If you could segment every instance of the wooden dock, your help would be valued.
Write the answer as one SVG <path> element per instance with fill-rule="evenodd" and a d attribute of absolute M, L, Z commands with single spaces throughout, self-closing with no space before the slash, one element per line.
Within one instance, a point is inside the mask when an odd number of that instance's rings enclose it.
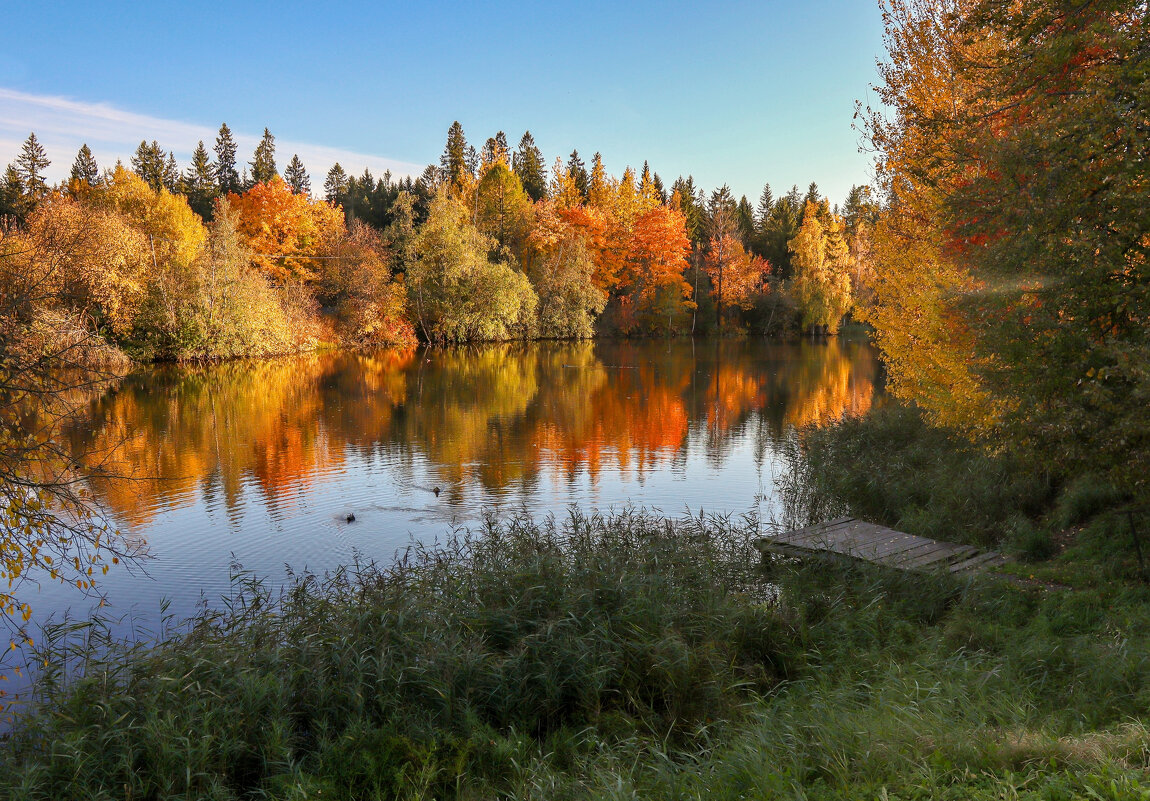
<path fill-rule="evenodd" d="M 845 517 L 759 540 L 756 545 L 763 554 L 771 552 L 797 557 L 827 555 L 852 558 L 895 569 L 922 571 L 944 571 L 954 574 L 973 573 L 1004 564 L 1008 559 L 997 552 L 916 536 L 853 518 Z"/>

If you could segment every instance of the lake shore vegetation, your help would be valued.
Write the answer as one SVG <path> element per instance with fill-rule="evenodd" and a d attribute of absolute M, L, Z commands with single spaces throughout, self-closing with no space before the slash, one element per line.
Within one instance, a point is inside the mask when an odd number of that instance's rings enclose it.
<path fill-rule="evenodd" d="M 68 180 L 51 188 L 42 175 L 51 161 L 33 132 L 0 183 L 0 256 L 19 270 L 28 259 L 55 258 L 53 233 L 69 228 L 86 232 L 81 250 L 58 260 L 55 279 L 71 287 L 45 315 L 67 314 L 137 361 L 183 361 L 291 353 L 327 347 L 410 346 L 418 340 L 435 343 L 746 332 L 792 334 L 804 327 L 834 330 L 849 308 L 875 209 L 863 187 L 853 190 L 841 215 L 814 186 L 775 199 L 768 184 L 756 210 L 724 186 L 708 195 L 687 176 L 668 186 L 646 165 L 613 178 L 596 153 L 589 170 L 577 152 L 548 168 L 528 131 L 513 153 L 501 131 L 477 152 L 455 122 L 440 161 L 415 178 L 348 176 L 337 163 L 328 172 L 321 197 L 297 156 L 279 175 L 273 135 L 266 131 L 249 166 L 237 173 L 235 144 L 227 125 L 221 126 L 213 161 L 201 141 L 184 172 L 158 142 L 142 142 L 130 164 L 100 171 L 88 147 L 81 148 Z"/>

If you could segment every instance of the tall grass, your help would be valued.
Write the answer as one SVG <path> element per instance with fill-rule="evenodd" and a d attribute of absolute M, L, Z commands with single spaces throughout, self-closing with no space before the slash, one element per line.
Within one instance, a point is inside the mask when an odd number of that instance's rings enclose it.
<path fill-rule="evenodd" d="M 635 511 L 608 518 L 573 514 L 561 523 L 520 518 L 453 535 L 435 547 L 412 546 L 393 566 L 360 566 L 325 577 L 299 575 L 283 594 L 273 594 L 257 580 L 242 580 L 222 611 L 204 612 L 181 633 L 150 649 L 113 646 L 80 655 L 84 664 L 66 671 L 49 652 L 39 687 L 41 704 L 25 717 L 0 762 L 0 785 L 20 797 L 230 797 L 311 787 L 339 797 L 388 797 L 420 783 L 435 795 L 450 792 L 465 778 L 498 786 L 512 773 L 524 738 L 533 743 L 564 742 L 583 729 L 685 744 L 716 719 L 730 717 L 751 690 L 765 691 L 784 676 L 791 638 L 769 604 L 769 588 L 756 580 L 748 532 L 721 520 L 668 522 Z"/>

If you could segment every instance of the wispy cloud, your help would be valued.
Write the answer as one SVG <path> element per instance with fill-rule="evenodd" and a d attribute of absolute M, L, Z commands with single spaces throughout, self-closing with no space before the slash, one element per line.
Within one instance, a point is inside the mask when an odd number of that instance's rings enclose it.
<path fill-rule="evenodd" d="M 88 143 L 101 167 L 111 166 L 120 158 L 126 165 L 141 140 L 156 141 L 174 152 L 181 164 L 187 163 L 197 142 L 203 140 L 210 151 L 217 133 L 217 128 L 129 112 L 104 103 L 89 103 L 62 97 L 30 94 L 0 87 L 0 170 L 16 157 L 29 133 L 34 132 L 47 151 L 52 163 L 47 177 L 55 182 L 66 177 L 78 149 L 84 143 Z M 282 170 L 292 154 L 298 154 L 311 174 L 314 187 L 319 188 L 328 169 L 338 161 L 350 175 L 360 173 L 366 168 L 378 175 L 389 169 L 395 176 L 418 175 L 424 166 L 375 155 L 277 138 L 276 143 L 277 159 Z M 241 153 L 252 153 L 262 133 L 232 131 Z"/>

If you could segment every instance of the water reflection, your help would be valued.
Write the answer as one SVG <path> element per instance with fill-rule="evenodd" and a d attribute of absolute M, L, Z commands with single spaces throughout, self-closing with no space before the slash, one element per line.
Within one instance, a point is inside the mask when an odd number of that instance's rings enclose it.
<path fill-rule="evenodd" d="M 545 470 L 568 482 L 583 474 L 595 485 L 619 473 L 641 477 L 701 453 L 710 466 L 721 469 L 733 448 L 749 443 L 759 464 L 791 427 L 865 412 L 875 400 L 878 369 L 872 350 L 866 344 L 832 340 L 826 343 L 768 344 L 743 341 L 510 345 L 363 354 L 334 353 L 255 363 L 241 362 L 190 368 L 163 368 L 133 376 L 116 391 L 92 402 L 87 422 L 69 431 L 73 449 L 100 454 L 112 473 L 132 479 L 98 483 L 96 493 L 131 528 L 146 529 L 160 511 L 196 504 L 222 504 L 234 523 L 245 500 L 244 487 L 254 487 L 272 519 L 291 516 L 302 499 L 311 499 L 331 477 L 347 472 L 349 460 L 366 465 L 380 459 L 408 485 L 431 482 L 443 488 L 442 503 L 459 505 L 476 489 L 497 496 L 532 491 Z"/>

